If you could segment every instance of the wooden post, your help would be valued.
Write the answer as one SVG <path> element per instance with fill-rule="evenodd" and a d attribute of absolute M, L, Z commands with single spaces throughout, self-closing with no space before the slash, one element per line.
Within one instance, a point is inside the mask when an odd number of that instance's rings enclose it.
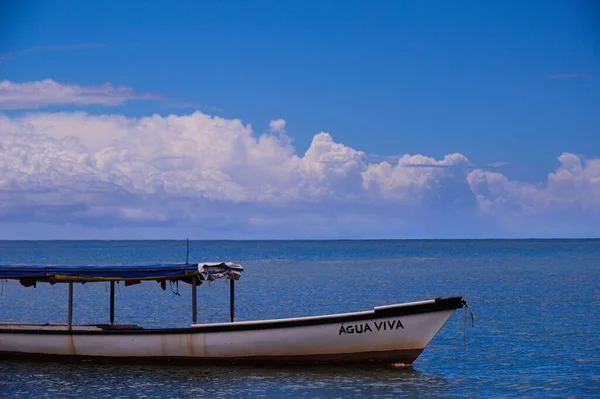
<path fill-rule="evenodd" d="M 195 274 L 192 278 L 192 308 L 193 324 L 197 324 L 197 284 L 198 278 Z"/>
<path fill-rule="evenodd" d="M 234 296 L 235 290 L 234 285 L 234 281 L 232 278 L 230 281 L 230 319 L 232 323 L 234 320 L 234 304 L 235 306 Z"/>
<path fill-rule="evenodd" d="M 115 286 L 115 282 L 111 280 L 110 285 L 110 324 L 113 325 L 114 323 L 114 314 Z"/>
<path fill-rule="evenodd" d="M 72 328 L 72 323 L 73 303 L 73 282 L 69 282 L 69 291 L 68 312 L 68 326 L 69 332 Z"/>

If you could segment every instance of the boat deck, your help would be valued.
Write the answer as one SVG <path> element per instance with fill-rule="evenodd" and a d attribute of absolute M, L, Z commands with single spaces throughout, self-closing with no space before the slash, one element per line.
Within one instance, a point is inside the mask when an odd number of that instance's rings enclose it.
<path fill-rule="evenodd" d="M 66 324 L 48 324 L 16 323 L 4 322 L 0 324 L 0 330 L 17 330 L 21 329 L 26 330 L 55 331 L 68 331 L 70 327 Z M 99 324 L 94 325 L 71 325 L 71 331 L 95 331 L 118 330 L 140 330 L 144 328 L 134 324 L 121 325 Z"/>

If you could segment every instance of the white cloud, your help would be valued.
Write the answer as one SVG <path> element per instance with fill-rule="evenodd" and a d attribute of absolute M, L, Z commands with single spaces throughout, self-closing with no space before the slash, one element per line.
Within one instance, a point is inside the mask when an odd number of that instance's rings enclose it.
<path fill-rule="evenodd" d="M 315 135 L 306 154 L 297 154 L 288 137 L 282 131 L 257 135 L 239 120 L 214 117 L 198 112 L 188 115 L 152 116 L 138 119 L 115 115 L 92 115 L 78 113 L 38 113 L 14 117 L 0 116 L 0 223 L 30 222 L 52 224 L 72 223 L 81 226 L 197 226 L 203 233 L 213 232 L 219 236 L 278 238 L 284 231 L 287 237 L 334 237 L 447 236 L 521 234 L 531 234 L 531 218 L 539 217 L 559 234 L 561 222 L 574 215 L 583 221 L 597 220 L 600 214 L 600 160 L 583 160 L 572 154 L 561 154 L 559 167 L 543 183 L 535 184 L 512 181 L 500 173 L 474 169 L 463 154 L 450 154 L 439 160 L 421 155 L 404 155 L 395 163 L 370 163 L 364 153 L 337 142 L 326 132 Z"/>
<path fill-rule="evenodd" d="M 404 155 L 398 160 L 396 165 L 392 165 L 385 161 L 377 164 L 370 164 L 362 174 L 364 189 L 376 197 L 397 202 L 413 204 L 417 206 L 424 203 L 431 205 L 457 207 L 467 206 L 472 202 L 473 196 L 469 189 L 466 179 L 469 164 L 468 160 L 464 155 L 456 153 L 445 156 L 441 161 L 421 155 Z"/>
<path fill-rule="evenodd" d="M 283 119 L 278 119 L 276 120 L 272 120 L 269 124 L 269 128 L 271 132 L 278 133 L 285 133 L 286 121 Z"/>
<path fill-rule="evenodd" d="M 149 93 L 136 93 L 133 89 L 123 86 L 115 87 L 108 83 L 97 86 L 84 86 L 59 83 L 51 79 L 41 81 L 17 83 L 6 80 L 0 82 L 0 109 L 33 109 L 61 105 L 74 105 L 78 106 L 91 105 L 117 106 L 131 100 L 155 100 L 164 99 L 161 95 Z"/>
<path fill-rule="evenodd" d="M 510 180 L 500 173 L 478 170 L 471 172 L 468 177 L 469 184 L 478 201 L 481 215 L 498 219 L 509 231 L 531 231 L 533 235 L 572 236 L 600 236 L 600 158 L 584 161 L 576 155 L 564 152 L 558 159 L 560 164 L 554 173 L 549 174 L 546 182 L 534 184 Z"/>
<path fill-rule="evenodd" d="M 468 181 L 480 204 L 482 211 L 489 213 L 498 212 L 503 213 L 507 211 L 516 212 L 520 214 L 528 214 L 561 211 L 576 208 L 582 211 L 600 212 L 600 159 L 595 159 L 583 161 L 576 155 L 569 153 L 564 153 L 558 158 L 560 165 L 554 173 L 549 173 L 546 184 L 535 184 L 510 181 L 500 173 L 475 170 L 468 176 Z"/>

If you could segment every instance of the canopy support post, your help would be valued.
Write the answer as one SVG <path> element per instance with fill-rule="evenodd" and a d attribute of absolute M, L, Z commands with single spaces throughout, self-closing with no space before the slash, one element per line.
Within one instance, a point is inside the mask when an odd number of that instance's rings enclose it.
<path fill-rule="evenodd" d="M 192 275 L 192 312 L 193 324 L 197 324 L 197 284 L 198 278 L 195 274 L 193 277 Z"/>
<path fill-rule="evenodd" d="M 111 280 L 110 285 L 110 324 L 113 325 L 114 323 L 114 310 L 115 290 L 115 282 Z"/>
<path fill-rule="evenodd" d="M 234 284 L 235 280 L 231 279 L 230 280 L 230 321 L 233 322 L 234 322 L 234 310 L 235 302 L 234 300 L 235 286 Z"/>
<path fill-rule="evenodd" d="M 69 282 L 69 289 L 68 310 L 68 328 L 70 332 L 72 329 L 72 323 L 73 303 L 73 282 Z"/>

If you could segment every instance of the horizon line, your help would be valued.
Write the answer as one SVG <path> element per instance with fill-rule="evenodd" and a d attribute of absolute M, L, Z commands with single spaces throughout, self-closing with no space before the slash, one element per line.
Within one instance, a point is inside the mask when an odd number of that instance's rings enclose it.
<path fill-rule="evenodd" d="M 506 237 L 499 237 L 497 238 L 489 237 L 483 238 L 310 238 L 288 239 L 194 239 L 190 238 L 189 241 L 204 241 L 208 242 L 227 241 L 239 242 L 258 241 L 351 241 L 538 241 L 561 240 L 600 240 L 600 237 Z M 181 239 L 0 239 L 0 242 L 29 241 L 45 241 L 49 242 L 64 241 L 82 242 L 87 241 L 111 242 L 118 241 L 164 241 L 185 242 L 187 238 Z"/>

